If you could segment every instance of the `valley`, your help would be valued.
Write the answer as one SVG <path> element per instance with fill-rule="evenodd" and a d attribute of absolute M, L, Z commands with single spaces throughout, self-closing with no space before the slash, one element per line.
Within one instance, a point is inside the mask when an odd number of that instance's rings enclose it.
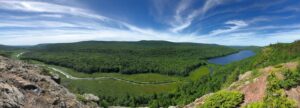
<path fill-rule="evenodd" d="M 255 55 L 247 54 L 243 57 L 237 53 L 233 53 L 233 54 L 211 59 L 221 59 L 220 65 L 211 63 L 204 60 L 200 60 L 203 64 L 190 71 L 188 75 L 177 75 L 175 74 L 169 75 L 162 73 L 136 73 L 132 74 L 115 72 L 94 72 L 90 73 L 78 71 L 72 68 L 58 65 L 54 63 L 53 64 L 40 60 L 27 58 L 28 54 L 34 54 L 30 51 L 39 52 L 33 47 L 26 49 L 18 50 L 11 52 L 11 57 L 15 59 L 20 59 L 28 63 L 37 65 L 49 71 L 48 75 L 58 75 L 61 79 L 61 84 L 77 95 L 80 96 L 86 93 L 90 93 L 94 94 L 102 99 L 100 103 L 110 106 L 144 106 L 149 105 L 152 107 L 156 105 L 163 106 L 178 106 L 189 104 L 187 107 L 192 107 L 201 106 L 204 100 L 210 96 L 205 94 L 210 93 L 217 92 L 220 90 L 239 91 L 245 95 L 245 103 L 241 104 L 244 106 L 253 102 L 262 101 L 265 94 L 261 95 L 251 93 L 251 88 L 258 86 L 257 84 L 261 84 L 259 88 L 263 88 L 267 86 L 266 79 L 269 75 L 264 74 L 265 71 L 269 73 L 272 70 L 260 69 L 274 64 L 276 68 L 284 69 L 285 64 L 279 64 L 291 61 L 298 61 L 298 50 L 299 41 L 289 44 L 275 44 L 263 48 Z M 200 101 L 196 101 L 190 105 L 191 102 L 204 95 L 206 98 L 201 98 Z M 253 83 L 253 85 L 248 85 L 250 80 L 259 81 L 258 83 Z M 227 56 L 235 59 L 228 59 L 230 61 L 224 61 Z M 266 89 L 266 88 L 259 91 L 252 91 L 263 93 Z M 280 53 L 284 50 L 290 53 Z M 253 74 L 253 76 L 249 76 L 248 73 Z M 253 98 L 248 99 L 248 95 Z M 240 79 L 242 78 L 246 78 L 248 80 Z M 244 77 L 240 75 L 244 73 Z M 229 91 L 227 95 L 231 95 Z M 262 75 L 267 75 L 263 77 L 261 77 Z M 234 48 L 232 51 L 236 51 Z M 227 64 L 221 64 L 227 62 Z M 268 58 L 272 55 L 273 57 Z M 261 80 L 265 82 L 260 82 Z M 276 59 L 272 58 L 277 57 Z"/>
<path fill-rule="evenodd" d="M 300 0 L 0 0 L 0 108 L 300 108 Z"/>
<path fill-rule="evenodd" d="M 48 48 L 47 44 L 42 46 L 43 47 L 35 46 L 30 48 L 23 51 L 18 51 L 12 54 L 12 58 L 21 59 L 28 62 L 28 63 L 35 64 L 48 70 L 52 73 L 49 74 L 56 74 L 60 76 L 61 80 L 61 84 L 66 87 L 74 93 L 80 94 L 87 93 L 91 93 L 96 95 L 112 105 L 117 105 L 128 106 L 130 105 L 119 101 L 124 101 L 121 99 L 128 99 L 128 97 L 132 97 L 135 100 L 128 100 L 131 101 L 141 99 L 145 100 L 145 103 L 142 102 L 136 105 L 147 104 L 148 98 L 150 101 L 153 97 L 153 95 L 172 94 L 176 93 L 180 86 L 195 82 L 204 77 L 213 75 L 214 67 L 219 66 L 212 64 L 205 63 L 205 59 L 197 61 L 204 63 L 194 69 L 190 70 L 189 75 L 169 75 L 157 73 L 143 73 L 127 74 L 115 72 L 94 72 L 90 73 L 84 72 L 80 72 L 74 69 L 68 67 L 60 66 L 55 63 L 43 62 L 43 60 L 33 58 L 33 60 L 27 57 L 33 57 L 34 53 L 32 52 L 44 52 L 48 50 L 53 52 L 54 48 L 60 48 L 55 45 L 49 45 L 50 49 L 42 49 L 44 48 Z M 176 46 L 177 43 L 160 42 L 155 42 L 148 41 L 150 42 L 128 43 L 124 43 L 129 45 L 124 48 L 129 47 L 128 51 L 131 51 L 130 47 L 136 47 L 136 45 L 130 45 L 132 44 L 138 44 L 145 45 L 146 51 L 149 46 L 152 49 L 151 47 L 156 48 L 154 47 L 165 49 L 163 48 L 167 46 L 159 47 L 155 44 L 163 44 L 170 45 L 166 47 L 184 48 L 190 53 L 189 49 L 199 45 L 202 49 L 206 47 L 219 47 L 214 45 L 192 44 L 185 43 L 183 44 L 179 44 Z M 61 47 L 68 46 L 71 53 L 74 46 L 81 47 L 87 44 L 86 48 L 97 51 L 95 48 L 88 48 L 92 45 L 97 45 L 97 42 L 81 42 L 77 43 L 70 47 L 70 45 L 58 44 Z M 232 51 L 230 54 L 236 52 L 237 50 L 220 46 L 220 48 Z M 109 49 L 114 42 L 110 43 L 98 42 L 99 44 L 110 44 Z M 64 48 L 63 52 L 67 54 L 66 48 Z M 106 50 L 102 49 L 98 50 L 101 52 Z M 223 56 L 221 53 L 217 56 Z M 80 48 L 78 51 L 83 52 Z M 213 49 L 210 51 L 217 50 L 218 49 Z M 116 43 L 119 44 L 125 44 L 123 43 Z M 142 48 L 144 46 L 138 46 Z M 37 54 L 35 57 L 39 57 Z M 57 51 L 62 51 L 58 49 Z M 200 58 L 202 55 L 199 55 Z M 106 46 L 104 45 L 104 49 Z M 57 55 L 58 57 L 61 55 Z"/>

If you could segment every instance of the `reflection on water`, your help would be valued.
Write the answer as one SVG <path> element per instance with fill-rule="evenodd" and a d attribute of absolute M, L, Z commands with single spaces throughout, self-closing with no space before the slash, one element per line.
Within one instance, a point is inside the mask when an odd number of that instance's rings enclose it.
<path fill-rule="evenodd" d="M 249 50 L 245 50 L 241 51 L 237 53 L 221 57 L 213 58 L 208 60 L 208 62 L 221 65 L 225 65 L 235 61 L 243 60 L 244 59 L 255 55 L 255 53 L 253 51 Z"/>

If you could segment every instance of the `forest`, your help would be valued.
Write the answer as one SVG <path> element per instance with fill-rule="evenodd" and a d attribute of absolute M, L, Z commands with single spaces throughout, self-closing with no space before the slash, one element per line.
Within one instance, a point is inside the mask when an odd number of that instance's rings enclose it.
<path fill-rule="evenodd" d="M 300 58 L 300 41 L 296 41 L 292 43 L 283 43 L 273 44 L 269 46 L 263 48 L 259 51 L 257 55 L 246 59 L 223 66 L 211 66 L 214 68 L 214 72 L 212 75 L 206 76 L 192 83 L 188 83 L 182 86 L 180 86 L 174 94 L 165 94 L 158 96 L 156 100 L 152 100 L 151 105 L 154 106 L 168 106 L 168 104 L 175 104 L 184 105 L 194 101 L 197 98 L 208 93 L 216 92 L 222 88 L 227 87 L 232 83 L 237 80 L 239 75 L 244 73 L 246 71 L 277 64 L 287 62 L 291 60 L 298 59 Z M 285 75 L 288 80 L 285 80 L 277 83 L 276 87 L 288 89 L 289 88 L 300 84 L 300 82 L 297 78 L 300 72 L 300 68 L 299 67 L 297 73 L 286 73 Z M 284 104 L 290 104 L 289 101 L 281 101 L 286 103 Z M 279 101 L 287 98 L 279 98 Z M 272 100 L 271 102 L 276 102 L 276 100 Z M 262 104 L 260 103 L 253 103 L 256 104 Z M 271 99 L 275 99 L 272 96 Z"/>
<path fill-rule="evenodd" d="M 118 97 L 98 96 L 102 99 L 99 103 L 105 107 L 105 105 L 135 106 L 143 106 L 148 105 L 154 108 L 159 107 L 166 107 L 172 105 L 185 105 L 193 101 L 197 98 L 209 93 L 215 92 L 223 88 L 228 86 L 233 82 L 237 80 L 239 75 L 247 71 L 259 68 L 286 62 L 296 59 L 300 57 L 300 41 L 296 41 L 292 43 L 283 43 L 273 44 L 256 51 L 257 55 L 246 59 L 223 66 L 211 64 L 206 65 L 213 69 L 213 74 L 206 75 L 196 81 L 184 84 L 178 87 L 174 92 L 140 96 L 135 96 L 127 95 L 123 97 Z M 142 60 L 146 60 L 141 57 L 149 58 L 149 59 L 153 57 L 159 59 L 166 57 L 176 59 L 173 61 L 177 63 L 179 62 L 186 63 L 188 62 L 176 61 L 181 58 L 198 58 L 198 60 L 206 64 L 205 59 L 212 57 L 212 55 L 204 55 L 207 54 L 214 54 L 214 56 L 221 56 L 226 53 L 229 54 L 234 52 L 237 50 L 221 46 L 201 44 L 191 44 L 185 43 L 177 44 L 166 42 L 156 42 L 158 44 L 153 44 L 154 42 L 150 42 L 144 41 L 146 42 L 139 42 L 135 43 L 129 42 L 124 43 L 120 42 L 82 42 L 74 44 L 49 44 L 36 46 L 30 50 L 32 52 L 26 54 L 23 59 L 32 59 L 65 66 L 67 64 L 57 64 L 59 63 L 55 57 L 67 60 L 74 61 L 79 58 L 86 58 L 101 56 L 109 57 L 109 54 L 117 54 L 112 56 L 124 57 L 127 56 L 140 56 Z M 281 88 L 289 88 L 299 84 L 299 80 L 297 79 L 299 72 L 294 74 L 285 74 L 286 77 L 290 79 L 276 84 Z M 165 64 L 159 64 L 163 66 L 155 67 L 158 69 L 163 68 Z M 84 53 L 80 57 L 76 53 Z M 169 68 L 179 69 L 179 67 L 171 67 Z M 165 71 L 158 71 L 166 75 Z M 114 52 L 127 52 L 123 54 Z M 176 75 L 184 75 L 181 73 L 176 73 Z M 254 103 L 254 105 L 259 105 L 262 103 Z M 149 64 L 137 64 L 140 65 L 151 65 Z M 190 55 L 184 53 L 188 51 Z M 163 63 L 168 61 L 159 61 Z M 72 55 L 74 59 L 70 59 Z M 222 53 L 218 51 L 223 50 Z M 32 57 L 37 56 L 36 59 Z M 69 64 L 72 66 L 76 64 Z M 160 54 L 166 54 L 164 55 L 158 55 Z M 134 60 L 136 58 L 130 58 Z M 118 73 L 121 73 L 120 69 Z M 60 55 L 65 54 L 67 55 Z"/>
<path fill-rule="evenodd" d="M 206 59 L 219 56 L 222 56 L 237 52 L 238 50 L 224 46 L 209 44 L 183 43 L 175 43 L 163 41 L 150 41 L 128 42 L 115 42 L 93 41 L 87 41 L 83 42 L 74 43 L 52 44 L 46 44 L 40 45 L 30 48 L 30 51 L 26 53 L 22 56 L 22 59 L 28 60 L 35 60 L 43 62 L 50 64 L 62 66 L 74 69 L 80 72 L 91 73 L 97 72 L 112 73 L 110 72 L 126 74 L 145 73 L 159 73 L 167 75 L 171 75 L 186 76 L 193 70 L 201 66 L 206 64 Z"/>

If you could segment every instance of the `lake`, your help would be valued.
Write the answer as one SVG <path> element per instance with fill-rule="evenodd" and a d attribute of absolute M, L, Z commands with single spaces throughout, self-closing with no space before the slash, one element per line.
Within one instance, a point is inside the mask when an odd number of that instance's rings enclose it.
<path fill-rule="evenodd" d="M 255 55 L 255 53 L 253 51 L 249 50 L 243 50 L 241 51 L 240 51 L 237 53 L 232 54 L 225 56 L 213 58 L 208 60 L 209 63 L 212 63 L 221 65 L 225 65 L 231 63 L 235 61 L 239 61 L 244 59 Z"/>

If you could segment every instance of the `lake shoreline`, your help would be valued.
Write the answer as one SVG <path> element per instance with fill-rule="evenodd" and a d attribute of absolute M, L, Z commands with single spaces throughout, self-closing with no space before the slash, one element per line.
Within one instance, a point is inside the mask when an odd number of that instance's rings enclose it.
<path fill-rule="evenodd" d="M 254 51 L 250 50 L 242 50 L 240 51 L 239 51 L 236 53 L 231 54 L 220 57 L 217 57 L 206 60 L 210 63 L 220 65 L 224 65 L 234 62 L 242 60 L 256 55 L 256 53 Z"/>

